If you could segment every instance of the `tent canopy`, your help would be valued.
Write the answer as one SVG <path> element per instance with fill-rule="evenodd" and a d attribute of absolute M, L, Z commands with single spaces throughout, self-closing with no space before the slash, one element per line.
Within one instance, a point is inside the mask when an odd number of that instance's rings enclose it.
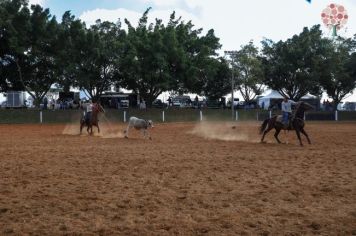
<path fill-rule="evenodd" d="M 268 109 L 269 105 L 270 107 L 271 102 L 278 101 L 279 101 L 283 100 L 283 96 L 278 92 L 275 90 L 271 90 L 271 92 L 265 96 L 259 98 L 258 101 L 259 106 L 263 109 Z M 300 99 L 302 100 L 307 100 L 318 99 L 318 97 L 310 94 L 309 93 L 307 94 Z"/>

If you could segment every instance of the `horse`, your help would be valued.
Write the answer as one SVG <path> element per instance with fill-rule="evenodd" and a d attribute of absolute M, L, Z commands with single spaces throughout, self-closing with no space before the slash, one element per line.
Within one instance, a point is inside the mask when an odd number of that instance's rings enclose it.
<path fill-rule="evenodd" d="M 260 134 L 262 134 L 261 143 L 265 142 L 264 141 L 264 138 L 267 133 L 274 128 L 276 131 L 274 135 L 274 136 L 278 143 L 282 143 L 281 142 L 278 137 L 279 134 L 282 129 L 285 130 L 295 130 L 301 146 L 303 146 L 303 144 L 301 140 L 300 133 L 302 133 L 307 139 L 309 144 L 311 144 L 311 142 L 308 135 L 304 129 L 305 124 L 304 119 L 304 115 L 306 110 L 314 109 L 313 108 L 313 106 L 306 102 L 300 101 L 301 102 L 297 102 L 296 108 L 294 112 L 293 113 L 288 126 L 285 126 L 282 122 L 282 116 L 280 115 L 276 115 L 270 118 L 264 120 L 260 128 Z"/>
<path fill-rule="evenodd" d="M 93 132 L 92 127 L 95 126 L 97 127 L 98 131 L 99 134 L 100 132 L 98 116 L 99 113 L 105 113 L 105 111 L 102 106 L 98 103 L 93 103 L 93 106 L 91 116 L 89 120 L 86 120 L 84 115 L 80 121 L 80 135 L 82 132 L 82 130 L 85 125 L 87 126 L 87 132 L 91 134 L 92 136 Z M 90 129 L 90 133 L 89 131 Z"/>

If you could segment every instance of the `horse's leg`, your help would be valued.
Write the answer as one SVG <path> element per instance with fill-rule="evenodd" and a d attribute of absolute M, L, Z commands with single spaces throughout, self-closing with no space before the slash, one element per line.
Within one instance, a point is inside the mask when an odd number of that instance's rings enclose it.
<path fill-rule="evenodd" d="M 303 127 L 300 131 L 304 136 L 306 136 L 307 139 L 309 144 L 311 144 L 311 142 L 308 136 L 308 135 L 304 129 Z"/>
<path fill-rule="evenodd" d="M 275 138 L 280 145 L 281 142 L 278 137 L 279 134 L 281 130 L 281 128 L 277 128 L 276 126 L 276 131 L 274 135 Z"/>
<path fill-rule="evenodd" d="M 130 125 L 128 125 L 126 129 L 125 131 L 124 129 L 125 137 L 126 138 L 128 138 L 128 136 Z"/>
<path fill-rule="evenodd" d="M 98 133 L 100 133 L 100 131 L 99 124 L 97 124 Z"/>
<path fill-rule="evenodd" d="M 83 122 L 81 122 L 80 125 L 80 134 L 82 134 Z"/>
<path fill-rule="evenodd" d="M 267 129 L 264 131 L 261 139 L 261 143 L 265 142 L 264 141 L 264 138 L 267 133 L 272 129 L 274 128 L 272 127 L 274 126 L 270 125 L 270 123 L 268 123 Z"/>
<path fill-rule="evenodd" d="M 289 132 L 288 128 L 283 127 L 286 140 L 286 144 L 290 143 L 289 142 L 289 136 L 288 138 L 289 134 L 288 136 Z"/>
<path fill-rule="evenodd" d="M 300 146 L 303 146 L 300 135 L 300 131 L 299 128 L 296 128 L 295 130 L 300 143 Z"/>

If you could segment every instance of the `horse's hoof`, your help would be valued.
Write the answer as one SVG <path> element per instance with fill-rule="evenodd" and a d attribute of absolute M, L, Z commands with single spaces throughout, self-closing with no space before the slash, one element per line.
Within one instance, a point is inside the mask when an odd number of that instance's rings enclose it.
<path fill-rule="evenodd" d="M 128 136 L 124 136 L 124 138 L 128 139 Z"/>
<path fill-rule="evenodd" d="M 151 136 L 150 138 L 149 136 L 149 140 L 152 140 Z"/>
<path fill-rule="evenodd" d="M 232 126 L 232 129 L 236 129 L 236 126 Z"/>

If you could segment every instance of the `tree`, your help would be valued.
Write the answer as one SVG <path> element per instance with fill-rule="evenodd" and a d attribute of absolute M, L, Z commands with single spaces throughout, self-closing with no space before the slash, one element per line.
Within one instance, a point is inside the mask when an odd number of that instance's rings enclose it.
<path fill-rule="evenodd" d="M 63 88 L 64 92 L 69 92 L 71 86 L 80 86 L 78 85 L 79 68 L 79 62 L 81 58 L 80 51 L 81 45 L 85 44 L 85 36 L 87 29 L 85 28 L 85 24 L 78 19 L 68 11 L 62 15 L 62 21 L 59 26 L 58 41 L 58 53 L 57 57 L 58 71 L 58 86 Z"/>
<path fill-rule="evenodd" d="M 76 56 L 74 59 L 76 62 L 77 74 L 75 83 L 79 88 L 84 89 L 93 100 L 98 100 L 103 92 L 109 88 L 114 82 L 118 83 L 120 76 L 120 67 L 119 63 L 121 54 L 122 42 L 124 42 L 126 35 L 125 31 L 121 29 L 121 23 L 102 22 L 98 20 L 95 25 L 91 26 L 82 36 L 77 38 L 76 49 Z"/>
<path fill-rule="evenodd" d="M 203 29 L 194 30 L 191 22 L 186 23 L 188 24 L 180 23 L 177 27 L 177 36 L 180 50 L 183 51 L 181 67 L 183 70 L 181 71 L 176 89 L 182 93 L 185 92 L 190 92 L 200 94 L 207 91 L 208 87 L 205 87 L 207 78 L 216 76 L 215 73 L 221 65 L 217 62 L 222 60 L 220 59 L 216 59 L 217 54 L 216 52 L 221 46 L 218 38 L 214 35 L 214 31 L 212 29 L 208 31 L 206 35 L 199 37 Z M 212 66 L 216 66 L 216 68 L 212 68 Z M 212 72 L 212 74 L 208 73 Z"/>
<path fill-rule="evenodd" d="M 325 39 L 322 38 L 322 32 L 319 25 L 313 27 L 310 29 L 304 28 L 302 33 L 294 36 L 284 42 L 280 41 L 276 43 L 270 40 L 266 40 L 262 41 L 263 47 L 263 53 L 262 60 L 264 68 L 264 82 L 272 89 L 276 90 L 282 95 L 294 100 L 298 100 L 309 92 L 313 94 L 321 94 L 321 89 L 318 83 L 318 79 L 320 74 L 320 68 L 318 63 L 325 55 Z"/>
<path fill-rule="evenodd" d="M 202 75 L 200 76 L 203 78 L 201 88 L 202 92 L 198 93 L 201 95 L 205 95 L 209 100 L 216 100 L 226 95 L 231 89 L 231 72 L 225 59 L 221 58 L 216 59 L 212 57 L 209 62 L 206 64 L 205 69 L 201 71 Z"/>
<path fill-rule="evenodd" d="M 325 90 L 329 97 L 333 98 L 333 109 L 336 110 L 338 105 L 348 94 L 352 93 L 356 86 L 356 53 L 354 52 L 356 44 L 356 39 L 346 39 L 340 38 L 335 41 L 329 40 L 328 45 L 328 53 L 324 60 L 320 61 L 321 65 L 319 66 L 323 68 L 320 78 L 320 84 Z"/>
<path fill-rule="evenodd" d="M 123 84 L 128 88 L 139 94 L 141 98 L 145 100 L 147 105 L 151 105 L 154 100 L 164 91 L 168 90 L 170 86 L 168 71 L 168 66 L 166 48 L 163 42 L 163 37 L 162 33 L 164 27 L 161 20 L 156 19 L 155 25 L 151 24 L 147 27 L 147 16 L 150 9 L 147 9 L 139 21 L 137 28 L 134 28 L 129 21 L 125 20 L 125 21 L 128 26 L 128 34 L 122 66 L 123 70 Z"/>
<path fill-rule="evenodd" d="M 254 46 L 252 41 L 247 45 L 243 46 L 237 53 L 233 55 L 235 63 L 234 68 L 237 72 L 238 82 L 238 89 L 246 102 L 248 102 L 254 99 L 263 92 L 263 68 L 261 60 L 258 54 L 258 49 Z"/>
<path fill-rule="evenodd" d="M 26 28 L 28 24 L 27 24 L 29 13 L 27 6 L 27 1 L 23 0 L 4 0 L 0 2 L 0 92 L 5 92 L 9 90 L 23 90 L 23 87 L 19 80 L 14 78 L 18 78 L 18 74 L 17 67 L 15 61 L 14 49 L 16 48 L 16 44 L 21 38 L 19 37 Z"/>
<path fill-rule="evenodd" d="M 27 5 L 27 1 L 14 0 L 16 1 L 6 1 L 4 5 L 8 13 L 5 27 L 6 35 L 6 40 L 5 40 L 7 51 L 2 60 L 7 70 L 11 71 L 11 75 L 14 75 L 13 71 L 16 69 L 18 73 L 16 77 L 12 78 L 6 78 L 8 83 L 12 85 L 21 84 L 22 88 L 28 92 L 34 99 L 35 105 L 39 106 L 40 102 L 56 80 L 56 66 L 55 62 L 58 26 L 56 19 L 51 16 L 48 9 L 44 9 L 38 5 L 32 5 L 30 10 Z"/>
<path fill-rule="evenodd" d="M 180 93 L 189 92 L 193 92 L 202 93 L 205 77 L 208 71 L 207 66 L 210 62 L 212 56 L 216 55 L 215 50 L 220 47 L 219 40 L 214 36 L 214 32 L 211 29 L 205 36 L 199 37 L 202 29 L 193 29 L 194 25 L 190 22 L 186 23 L 180 20 L 181 18 L 176 19 L 174 11 L 170 16 L 170 20 L 166 26 L 162 24 L 162 20 L 156 19 L 155 24 L 147 24 L 147 18 L 149 10 L 148 8 L 141 18 L 137 27 L 135 29 L 128 20 L 125 21 L 128 26 L 128 34 L 122 62 L 123 78 L 124 83 L 128 89 L 132 89 L 137 93 L 150 105 L 162 92 L 174 90 Z"/>

